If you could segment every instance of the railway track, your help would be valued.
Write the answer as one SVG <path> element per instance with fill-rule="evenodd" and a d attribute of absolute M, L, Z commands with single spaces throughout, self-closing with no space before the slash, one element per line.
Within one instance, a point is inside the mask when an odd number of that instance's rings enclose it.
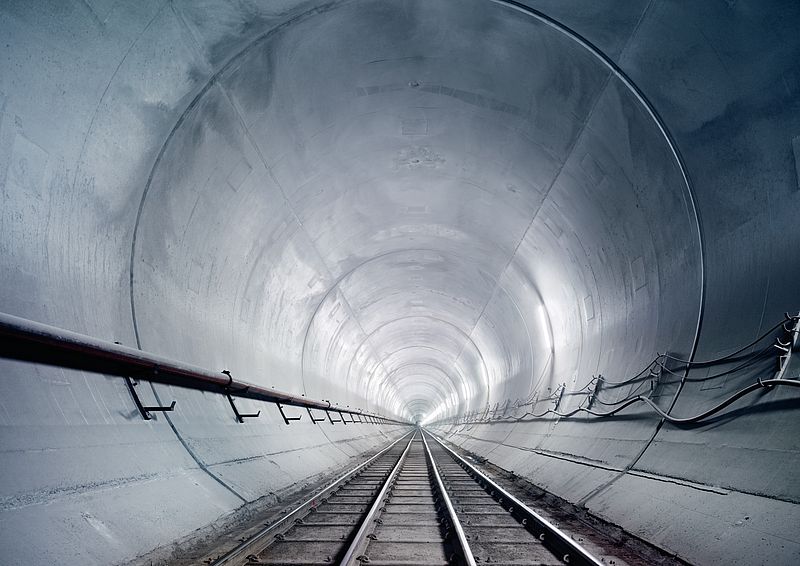
<path fill-rule="evenodd" d="M 430 435 L 419 430 L 406 436 L 327 487 L 305 504 L 213 563 L 213 565 L 283 565 L 412 566 L 545 564 L 602 564 L 567 536 L 516 499 Z"/>

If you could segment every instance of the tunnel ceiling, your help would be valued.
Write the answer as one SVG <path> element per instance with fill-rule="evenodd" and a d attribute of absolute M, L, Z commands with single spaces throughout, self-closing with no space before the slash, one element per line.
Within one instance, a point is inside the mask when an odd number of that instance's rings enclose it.
<path fill-rule="evenodd" d="M 702 264 L 697 224 L 687 182 L 666 135 L 635 90 L 591 48 L 558 27 L 501 2 L 454 1 L 342 2 L 301 14 L 257 38 L 224 64 L 193 100 L 164 143 L 143 193 L 131 258 L 134 317 L 141 348 L 179 357 L 205 338 L 218 344 L 193 362 L 215 368 L 235 359 L 251 380 L 319 398 L 344 399 L 357 406 L 428 420 L 534 394 L 603 367 L 631 368 L 649 359 L 659 346 L 687 354 L 694 338 L 701 301 Z M 187 332 L 175 332 L 174 313 L 182 313 Z"/>

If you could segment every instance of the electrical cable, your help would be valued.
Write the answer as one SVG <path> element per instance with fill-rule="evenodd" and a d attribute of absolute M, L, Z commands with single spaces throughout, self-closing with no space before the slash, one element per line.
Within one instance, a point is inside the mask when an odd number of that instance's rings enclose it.
<path fill-rule="evenodd" d="M 593 402 L 599 403 L 606 406 L 616 406 L 636 397 L 638 392 L 647 382 L 642 382 L 632 391 L 623 399 L 618 401 L 612 402 L 607 402 L 600 399 L 599 395 L 594 398 Z"/>
<path fill-rule="evenodd" d="M 768 346 L 755 353 L 754 353 L 739 365 L 735 367 L 717 374 L 706 376 L 702 378 L 687 378 L 687 381 L 694 382 L 701 382 L 710 380 L 734 373 L 754 364 L 760 358 L 767 354 L 772 346 Z M 658 363 L 659 367 L 663 370 L 675 376 L 681 377 L 681 374 L 669 368 L 664 364 Z"/>
<path fill-rule="evenodd" d="M 509 419 L 502 417 L 469 422 L 463 424 L 478 424 L 482 422 L 519 422 L 528 418 L 542 418 L 550 414 L 563 418 L 568 418 L 582 412 L 598 417 L 609 417 L 636 403 L 645 403 L 654 412 L 667 421 L 674 424 L 693 424 L 719 412 L 737 400 L 759 389 L 780 386 L 800 387 L 800 375 L 798 379 L 786 379 L 781 377 L 763 380 L 759 378 L 757 382 L 737 391 L 720 403 L 697 415 L 689 417 L 674 417 L 665 412 L 649 398 L 641 395 L 632 396 L 647 382 L 643 381 L 624 399 L 613 402 L 603 401 L 597 397 L 592 401 L 603 405 L 617 407 L 609 411 L 597 412 L 582 406 L 563 414 L 555 409 L 547 409 L 542 414 L 529 411 L 517 418 Z M 784 319 L 770 328 L 753 341 L 731 353 L 716 359 L 695 362 L 681 359 L 667 354 L 659 354 L 644 369 L 634 376 L 624 381 L 608 381 L 601 375 L 592 378 L 584 387 L 576 390 L 568 390 L 563 386 L 551 395 L 542 399 L 536 399 L 535 394 L 525 403 L 516 407 L 533 406 L 542 401 L 552 401 L 565 395 L 579 394 L 599 380 L 601 384 L 617 387 L 629 384 L 640 378 L 645 372 L 650 371 L 649 377 L 653 377 L 653 365 L 677 377 L 683 377 L 659 359 L 665 358 L 685 364 L 688 368 L 715 364 L 728 360 L 759 343 L 781 326 L 789 333 L 797 333 L 800 326 L 800 316 L 786 314 Z M 693 382 L 703 382 L 735 373 L 752 365 L 770 351 L 772 344 L 748 355 L 743 362 L 729 370 L 702 378 L 688 379 Z M 786 328 L 787 322 L 795 322 L 794 328 Z M 783 369 L 778 375 L 782 377 Z"/>
<path fill-rule="evenodd" d="M 561 418 L 567 418 L 582 412 L 598 417 L 609 417 L 638 402 L 644 402 L 655 412 L 670 423 L 677 424 L 694 424 L 720 411 L 742 397 L 763 388 L 770 388 L 774 386 L 787 386 L 800 388 L 800 380 L 792 379 L 768 379 L 759 381 L 736 392 L 720 403 L 697 415 L 682 418 L 672 416 L 665 412 L 647 397 L 639 396 L 627 400 L 620 406 L 608 412 L 599 412 L 580 407 L 569 412 L 563 413 L 550 409 L 542 413 L 527 412 L 522 416 L 516 419 L 498 420 L 493 422 L 505 422 L 514 423 L 523 421 L 529 416 L 535 418 L 543 418 L 549 414 L 553 414 Z M 474 424 L 480 424 L 482 421 L 475 421 Z"/>
<path fill-rule="evenodd" d="M 787 315 L 784 319 L 773 326 L 753 341 L 740 348 L 736 351 L 716 359 L 700 361 L 684 360 L 668 354 L 663 354 L 661 355 L 675 361 L 691 366 L 708 365 L 720 362 L 733 357 L 738 354 L 760 342 L 767 337 L 778 328 L 784 325 L 788 322 L 800 320 L 800 316 L 795 315 L 791 316 Z"/>
<path fill-rule="evenodd" d="M 783 320 L 777 323 L 753 341 L 745 345 L 733 352 L 717 359 L 698 361 L 689 361 L 667 354 L 659 354 L 644 367 L 640 372 L 629 378 L 619 381 L 612 381 L 603 376 L 599 376 L 604 385 L 615 386 L 622 386 L 630 384 L 641 377 L 655 365 L 674 375 L 679 375 L 674 370 L 667 367 L 665 363 L 660 362 L 660 358 L 666 358 L 691 367 L 715 364 L 731 358 L 760 342 L 769 336 L 782 325 L 787 332 L 792 332 L 785 327 L 785 323 L 798 320 L 799 316 L 786 316 Z M 759 351 L 749 354 L 746 360 L 741 365 L 721 373 L 698 379 L 690 379 L 687 381 L 698 382 L 713 379 L 727 375 L 754 363 L 755 359 L 770 349 L 770 345 Z"/>
<path fill-rule="evenodd" d="M 674 370 L 667 368 L 665 364 L 659 361 L 662 357 L 692 367 L 710 365 L 721 362 L 734 357 L 738 354 L 757 344 L 769 336 L 782 325 L 787 332 L 793 332 L 785 326 L 788 322 L 797 321 L 800 317 L 787 314 L 784 319 L 774 325 L 763 333 L 753 341 L 741 347 L 735 351 L 719 358 L 699 361 L 692 361 L 682 359 L 667 353 L 659 354 L 644 367 L 640 372 L 629 378 L 619 381 L 612 381 L 601 375 L 600 377 L 605 385 L 614 386 L 622 386 L 627 385 L 641 377 L 655 365 L 677 376 Z M 699 379 L 691 379 L 688 381 L 700 381 L 712 379 L 726 375 L 736 370 L 736 368 L 723 373 Z M 762 350 L 748 355 L 748 359 L 755 358 L 770 348 L 768 346 Z M 745 367 L 750 364 L 745 362 L 741 367 Z"/>
<path fill-rule="evenodd" d="M 664 356 L 663 354 L 659 354 L 652 360 L 639 372 L 633 376 L 625 379 L 621 381 L 613 381 L 609 380 L 604 376 L 601 375 L 597 377 L 602 380 L 604 384 L 614 386 L 619 386 L 626 385 L 634 381 L 645 374 L 647 372 L 651 370 L 653 365 L 657 363 L 660 358 Z"/>

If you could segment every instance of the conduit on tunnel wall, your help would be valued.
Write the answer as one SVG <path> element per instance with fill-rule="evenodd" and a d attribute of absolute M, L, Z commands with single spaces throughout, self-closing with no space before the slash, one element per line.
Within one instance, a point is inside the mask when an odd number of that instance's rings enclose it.
<path fill-rule="evenodd" d="M 636 372 L 659 351 L 690 355 L 701 305 L 701 251 L 685 181 L 665 137 L 633 92 L 582 44 L 522 12 L 489 2 L 361 2 L 271 7 L 147 3 L 115 8 L 10 4 L 2 9 L 9 53 L 0 82 L 0 158 L 4 168 L 2 311 L 133 345 L 132 306 L 141 348 L 295 393 L 415 417 L 438 411 L 441 418 L 554 391 L 562 383 L 579 390 L 595 373 L 621 377 Z M 156 386 L 160 397 L 178 399 L 173 423 L 139 421 L 123 382 L 79 373 L 3 361 L 3 547 L 18 562 L 80 556 L 82 562 L 115 563 L 184 535 L 247 501 L 297 484 L 399 434 L 398 428 L 317 427 L 301 421 L 286 428 L 274 410 L 244 426 L 234 423 L 224 399 Z M 692 179 L 704 233 L 706 298 L 697 358 L 713 358 L 733 350 L 796 306 L 798 265 L 790 250 L 796 235 L 797 187 L 790 139 L 798 133 L 796 7 L 743 3 L 685 8 L 662 2 L 616 6 L 531 4 L 588 39 L 633 79 L 671 130 Z M 662 426 L 642 408 L 616 420 L 571 419 L 436 429 L 458 443 L 690 560 L 753 563 L 765 552 L 784 562 L 797 553 L 797 445 L 791 392 L 774 391 L 763 407 L 691 429 Z M 751 373 L 711 382 L 686 382 L 673 413 L 693 414 L 755 378 Z M 661 392 L 666 407 L 677 386 L 668 381 Z M 38 544 L 19 548 L 34 528 Z"/>

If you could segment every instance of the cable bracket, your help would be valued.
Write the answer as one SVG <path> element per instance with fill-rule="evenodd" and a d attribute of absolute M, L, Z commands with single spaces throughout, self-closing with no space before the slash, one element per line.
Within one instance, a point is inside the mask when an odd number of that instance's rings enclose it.
<path fill-rule="evenodd" d="M 287 417 L 283 410 L 283 407 L 281 403 L 276 403 L 277 406 L 286 425 L 288 425 L 293 421 L 297 421 L 301 420 L 302 416 L 302 415 L 295 417 Z"/>
<path fill-rule="evenodd" d="M 173 411 L 176 404 L 175 400 L 168 406 L 144 406 L 134 388 L 140 383 L 126 376 L 125 379 L 130 393 L 140 414 L 144 420 L 152 420 L 151 412 L 169 412 Z"/>
<path fill-rule="evenodd" d="M 318 419 L 314 417 L 309 406 L 307 409 L 308 414 L 312 421 L 312 423 L 317 424 L 315 423 L 323 421 L 326 419 L 323 417 Z"/>
<path fill-rule="evenodd" d="M 260 410 L 256 413 L 252 413 L 248 414 L 244 413 L 240 413 L 231 394 L 231 387 L 233 380 L 230 370 L 224 370 L 220 373 L 227 375 L 229 380 L 228 385 L 224 388 L 225 394 L 234 413 L 237 422 L 244 423 L 244 419 L 249 418 L 256 418 L 260 416 Z"/>

